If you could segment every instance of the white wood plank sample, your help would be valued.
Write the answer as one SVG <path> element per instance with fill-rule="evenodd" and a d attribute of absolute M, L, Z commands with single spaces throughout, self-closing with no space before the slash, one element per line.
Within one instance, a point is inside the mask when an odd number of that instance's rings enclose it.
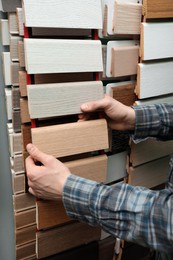
<path fill-rule="evenodd" d="M 170 94 L 173 92 L 173 61 L 166 61 L 162 62 L 156 62 L 146 64 L 142 63 L 138 64 L 137 82 L 136 93 L 139 96 L 137 97 L 142 99 L 161 95 Z"/>
<path fill-rule="evenodd" d="M 149 188 L 152 188 L 164 183 L 166 183 L 168 177 L 169 169 L 169 156 L 144 164 L 139 166 L 140 167 L 130 168 L 130 172 L 129 180 L 130 184 L 134 185 L 135 186 L 141 186 Z"/>
<path fill-rule="evenodd" d="M 6 19 L 2 19 L 0 20 L 1 30 L 1 41 L 3 46 L 9 46 L 10 42 L 10 38 L 8 26 L 8 20 Z"/>
<path fill-rule="evenodd" d="M 52 155 L 56 157 L 61 157 L 93 151 L 100 150 L 108 148 L 108 137 L 107 124 L 105 119 L 98 119 L 96 120 L 92 120 L 81 122 L 70 123 L 43 127 L 33 128 L 31 129 L 32 141 L 38 148 L 44 152 Z"/>
<path fill-rule="evenodd" d="M 18 35 L 19 33 L 17 21 L 17 16 L 16 12 L 10 12 L 8 15 L 9 26 L 9 30 L 10 34 L 14 35 L 14 34 Z"/>
<path fill-rule="evenodd" d="M 11 88 L 5 88 L 5 94 L 6 104 L 7 118 L 8 120 L 12 120 L 12 93 Z"/>
<path fill-rule="evenodd" d="M 150 138 L 146 140 L 136 144 L 135 145 L 132 141 L 131 146 L 130 161 L 134 167 L 147 162 L 166 156 L 173 153 L 173 140 L 165 142 L 159 141 L 155 139 Z"/>
<path fill-rule="evenodd" d="M 16 8 L 17 18 L 17 22 L 19 34 L 20 36 L 24 36 L 24 29 L 23 16 L 23 12 L 22 8 Z"/>
<path fill-rule="evenodd" d="M 31 0 L 24 0 L 23 3 L 24 17 L 25 25 L 28 27 L 39 27 L 62 28 L 69 28 L 98 29 L 102 29 L 102 19 L 101 0 L 88 0 L 84 1 L 72 0 L 73 1 L 63 0 L 59 1 L 55 0 L 50 1 L 50 0 L 39 1 Z"/>
<path fill-rule="evenodd" d="M 8 86 L 12 84 L 11 75 L 11 63 L 10 52 L 2 52 L 2 58 L 3 68 L 4 82 L 6 86 Z"/>
<path fill-rule="evenodd" d="M 169 95 L 167 96 L 163 96 L 151 98 L 142 100 L 139 100 L 135 101 L 135 105 L 145 105 L 156 104 L 165 103 L 169 104 L 173 104 L 173 95 Z"/>
<path fill-rule="evenodd" d="M 22 41 L 22 37 L 16 36 L 12 36 L 11 34 L 10 39 L 10 50 L 11 60 L 14 61 L 19 61 L 19 57 L 18 46 L 18 42 L 21 41 Z"/>
<path fill-rule="evenodd" d="M 161 22 L 163 23 L 157 22 L 152 22 L 150 23 L 142 23 L 141 26 L 141 54 L 142 60 L 162 59 L 163 58 L 172 58 L 173 56 L 173 22 Z"/>
<path fill-rule="evenodd" d="M 102 53 L 101 42 L 96 40 L 78 40 L 44 39 L 25 39 L 24 41 L 26 69 L 29 74 L 53 73 L 74 72 L 97 72 L 103 70 L 102 59 Z"/>
<path fill-rule="evenodd" d="M 81 113 L 80 106 L 82 104 L 89 101 L 96 100 L 103 98 L 104 93 L 103 90 L 103 85 L 101 81 L 88 81 L 86 82 L 62 83 L 52 84 L 28 85 L 27 88 L 28 98 L 28 102 L 30 118 L 42 118 L 47 117 L 58 116 Z"/>

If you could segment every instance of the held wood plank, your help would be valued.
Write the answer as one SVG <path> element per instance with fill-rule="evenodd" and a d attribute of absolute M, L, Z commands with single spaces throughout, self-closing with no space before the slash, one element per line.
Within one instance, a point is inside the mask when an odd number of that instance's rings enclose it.
<path fill-rule="evenodd" d="M 48 39 L 24 39 L 25 58 L 26 68 L 28 74 L 56 73 L 73 72 L 100 72 L 103 70 L 102 59 L 102 55 L 101 42 L 98 40 L 78 40 Z"/>
<path fill-rule="evenodd" d="M 20 98 L 20 102 L 21 114 L 21 122 L 24 123 L 29 123 L 31 121 L 30 118 L 28 108 L 28 100 L 24 98 Z"/>
<path fill-rule="evenodd" d="M 141 164 L 166 156 L 172 153 L 173 153 L 173 141 L 162 142 L 154 139 L 148 139 L 145 141 L 141 142 L 137 144 L 131 143 L 131 149 L 130 158 L 130 162 L 131 162 L 133 167 L 135 167 Z"/>
<path fill-rule="evenodd" d="M 146 18 L 172 18 L 173 16 L 173 4 L 172 0 L 144 0 L 143 5 L 143 14 L 145 17 Z"/>
<path fill-rule="evenodd" d="M 118 34 L 140 34 L 140 27 L 142 15 L 142 4 L 138 3 L 132 3 L 117 1 L 115 1 L 114 6 L 113 26 L 113 33 Z"/>
<path fill-rule="evenodd" d="M 76 222 L 78 223 L 74 223 L 66 225 L 46 231 L 38 232 L 36 234 L 36 245 L 37 257 L 40 258 L 46 257 L 54 254 L 62 252 L 67 250 L 84 244 L 88 244 L 89 242 L 96 241 L 100 239 L 100 234 L 101 232 L 99 228 L 93 227 L 90 226 L 83 223 Z"/>
<path fill-rule="evenodd" d="M 23 146 L 23 150 L 26 151 L 26 146 L 27 144 L 32 142 L 31 135 L 31 125 L 29 124 L 23 124 L 22 126 L 21 124 L 22 139 Z"/>
<path fill-rule="evenodd" d="M 107 124 L 105 119 L 99 119 L 97 120 L 91 120 L 83 122 L 78 122 L 51 126 L 35 128 L 31 129 L 32 141 L 38 148 L 44 152 L 52 155 L 56 157 L 61 157 L 93 151 L 100 150 L 108 148 L 108 135 Z M 49 143 L 49 145 L 46 144 Z"/>
<path fill-rule="evenodd" d="M 173 29 L 173 22 L 162 22 L 164 23 L 157 22 L 153 22 L 151 23 L 142 23 L 141 26 L 141 49 L 140 47 L 142 61 L 143 60 L 161 59 L 164 58 L 172 58 L 173 56 L 173 47 L 172 49 L 173 43 L 173 37 L 172 33 Z"/>
<path fill-rule="evenodd" d="M 98 100 L 102 98 L 104 94 L 103 91 L 103 85 L 101 81 L 94 81 L 90 82 L 85 82 L 64 83 L 54 84 L 32 85 L 27 85 L 28 98 L 29 114 L 31 118 L 43 118 L 57 116 L 67 115 L 74 114 L 78 114 L 82 112 L 80 108 L 81 104 L 94 100 Z"/>
<path fill-rule="evenodd" d="M 36 242 L 35 241 L 19 246 L 16 247 L 16 260 L 20 260 L 22 259 L 29 260 L 34 259 L 32 260 L 36 259 L 35 250 Z"/>
<path fill-rule="evenodd" d="M 6 19 L 1 19 L 0 21 L 1 37 L 1 42 L 3 46 L 9 46 L 10 42 L 10 38 L 8 26 L 8 20 Z"/>
<path fill-rule="evenodd" d="M 137 82 L 136 93 L 139 99 L 147 98 L 161 95 L 170 94 L 172 93 L 173 79 L 173 72 L 172 74 L 173 68 L 173 61 L 165 61 L 161 62 L 144 64 L 142 63 L 138 64 Z"/>
<path fill-rule="evenodd" d="M 14 208 L 14 212 L 19 212 L 25 210 L 32 209 L 30 208 L 35 208 L 35 197 L 29 193 L 22 193 L 24 194 L 13 195 L 13 202 Z"/>
<path fill-rule="evenodd" d="M 45 0 L 41 3 L 33 0 L 24 0 L 23 3 L 24 17 L 25 25 L 28 27 L 37 27 L 60 28 L 72 28 L 95 29 L 102 29 L 102 20 L 101 1 L 97 0 L 93 1 L 91 0 L 87 0 L 83 2 L 76 0 L 69 1 L 67 0 L 58 1 L 54 0 L 50 3 L 50 0 Z M 39 11 L 41 7 L 41 12 Z"/>
<path fill-rule="evenodd" d="M 34 241 L 35 241 L 36 225 L 32 225 L 32 226 L 27 227 L 17 230 L 16 231 L 16 246 L 17 246 L 28 243 Z"/>
<path fill-rule="evenodd" d="M 124 76 L 133 75 L 137 74 L 137 67 L 139 56 L 139 46 L 127 46 L 129 47 L 123 46 L 125 47 L 116 47 L 112 48 L 111 65 L 111 73 L 113 77 L 119 77 Z"/>
<path fill-rule="evenodd" d="M 125 82 L 111 83 L 106 85 L 106 94 L 110 95 L 112 97 L 122 103 L 128 106 L 132 106 L 134 103 L 136 99 L 135 91 L 136 81 L 123 81 Z"/>
<path fill-rule="evenodd" d="M 35 225 L 36 223 L 36 208 L 32 209 L 31 209 L 15 213 L 14 216 L 15 227 L 16 229 L 20 229 L 28 226 Z"/>
<path fill-rule="evenodd" d="M 149 188 L 152 188 L 157 186 L 163 183 L 166 183 L 167 181 L 169 169 L 169 156 L 167 157 L 161 158 L 139 166 L 134 168 L 131 167 L 129 173 L 130 174 L 129 181 L 131 185 L 137 186 L 141 186 Z"/>

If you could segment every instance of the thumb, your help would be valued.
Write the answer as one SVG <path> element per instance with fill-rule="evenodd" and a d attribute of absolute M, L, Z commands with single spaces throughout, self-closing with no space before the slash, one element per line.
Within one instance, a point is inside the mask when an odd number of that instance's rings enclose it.
<path fill-rule="evenodd" d="M 105 110 L 109 104 L 109 98 L 105 95 L 106 96 L 102 99 L 95 101 L 88 102 L 81 105 L 81 108 L 82 112 L 92 112 L 100 110 Z"/>
<path fill-rule="evenodd" d="M 35 160 L 40 162 L 44 165 L 46 163 L 46 159 L 48 155 L 42 152 L 34 145 L 30 143 L 30 144 L 27 145 L 26 148 L 31 157 Z"/>

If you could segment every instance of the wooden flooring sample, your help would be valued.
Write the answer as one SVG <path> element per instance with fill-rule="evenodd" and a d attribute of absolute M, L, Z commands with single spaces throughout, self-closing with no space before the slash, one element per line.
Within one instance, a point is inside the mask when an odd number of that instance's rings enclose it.
<path fill-rule="evenodd" d="M 20 67 L 25 67 L 25 63 L 24 50 L 24 45 L 23 41 L 19 41 L 18 44 L 18 56 Z"/>
<path fill-rule="evenodd" d="M 56 157 L 61 157 L 93 151 L 100 150 L 108 148 L 108 137 L 107 124 L 105 119 L 99 119 L 95 120 L 91 120 L 87 121 L 64 124 L 35 128 L 31 129 L 32 141 L 38 148 L 44 152 L 52 155 Z"/>
<path fill-rule="evenodd" d="M 19 62 L 12 62 L 11 65 L 11 82 L 13 86 L 19 86 L 19 79 L 18 75 L 19 71 L 23 71 L 24 69 L 25 68 L 21 68 Z"/>
<path fill-rule="evenodd" d="M 13 194 L 15 195 L 20 193 L 24 193 L 25 191 L 26 184 L 25 181 L 25 174 L 22 174 L 16 175 L 12 169 L 12 178 L 13 190 Z"/>
<path fill-rule="evenodd" d="M 138 64 L 137 82 L 136 93 L 139 99 L 147 98 L 162 95 L 170 94 L 172 93 L 173 79 L 173 72 L 172 74 L 173 68 L 173 61 L 165 61 L 161 62 L 144 64 L 142 63 Z"/>
<path fill-rule="evenodd" d="M 49 0 L 45 0 L 41 3 L 33 0 L 23 0 L 24 17 L 25 25 L 28 27 L 34 27 L 65 28 L 73 28 L 96 29 L 102 29 L 102 19 L 101 2 L 98 0 L 93 1 L 89 0 L 82 2 L 75 0 L 70 1 L 64 0 L 58 1 L 54 0 L 50 2 Z M 41 7 L 41 12 L 39 11 Z"/>
<path fill-rule="evenodd" d="M 15 110 L 19 110 L 20 108 L 20 92 L 18 87 L 13 87 L 12 85 L 12 108 Z"/>
<path fill-rule="evenodd" d="M 11 75 L 11 71 L 10 69 L 11 63 L 10 52 L 2 52 L 2 58 L 3 70 L 4 82 L 6 86 L 11 85 L 12 83 Z"/>
<path fill-rule="evenodd" d="M 24 123 L 29 123 L 31 121 L 30 118 L 28 108 L 28 100 L 24 98 L 21 98 L 20 101 L 21 115 L 21 122 Z"/>
<path fill-rule="evenodd" d="M 26 76 L 27 76 L 25 71 L 18 71 L 18 75 L 19 87 L 21 97 L 23 97 L 27 96 L 27 92 L 26 85 L 27 84 L 26 81 Z"/>
<path fill-rule="evenodd" d="M 30 259 L 34 260 L 36 259 L 35 250 L 36 242 L 35 241 L 19 246 L 16 247 L 16 260 L 26 259 L 27 260 L 32 260 Z"/>
<path fill-rule="evenodd" d="M 162 22 L 164 23 L 157 22 L 153 22 L 151 23 L 142 23 L 141 26 L 141 56 L 142 60 L 162 59 L 163 58 L 172 58 L 173 56 L 173 47 L 172 49 L 173 43 L 173 33 L 172 35 L 173 27 L 173 22 Z"/>
<path fill-rule="evenodd" d="M 16 231 L 16 244 L 17 246 L 28 243 L 34 241 L 35 241 L 36 225 L 32 225 L 32 226 L 27 227 L 17 230 Z"/>
<path fill-rule="evenodd" d="M 98 40 L 73 40 L 51 39 L 24 39 L 25 57 L 26 69 L 29 74 L 53 73 L 76 72 L 98 72 L 102 71 L 102 53 L 101 42 Z"/>
<path fill-rule="evenodd" d="M 92 30 L 90 29 L 78 29 L 72 28 L 74 29 L 62 28 L 53 28 L 33 27 L 32 30 L 32 36 L 35 37 L 48 37 L 46 38 L 55 37 L 62 37 L 60 38 L 67 37 L 91 37 L 92 33 Z"/>
<path fill-rule="evenodd" d="M 113 32 L 116 34 L 140 34 L 140 27 L 142 15 L 142 4 L 138 3 L 132 3 L 124 2 L 124 3 L 120 1 L 115 1 L 114 6 L 113 28 Z"/>
<path fill-rule="evenodd" d="M 168 182 L 167 181 L 169 170 L 169 157 L 170 159 L 169 155 L 168 157 L 161 158 L 139 166 L 134 168 L 131 167 L 130 170 L 129 174 L 130 174 L 129 178 L 130 184 L 134 185 L 135 186 L 141 186 L 149 188 L 152 188 L 164 183 Z"/>
<path fill-rule="evenodd" d="M 164 142 L 153 139 L 148 139 L 145 141 L 143 141 L 137 144 L 136 144 L 132 142 L 131 146 L 130 161 L 134 167 L 147 162 L 166 156 L 172 153 L 173 153 L 173 141 L 170 141 Z"/>
<path fill-rule="evenodd" d="M 19 33 L 17 21 L 17 16 L 16 12 L 11 12 L 8 14 L 9 26 L 9 31 L 11 35 L 18 35 Z"/>
<path fill-rule="evenodd" d="M 12 136 L 13 149 L 13 153 L 16 154 L 22 153 L 22 137 L 21 133 L 13 133 Z"/>
<path fill-rule="evenodd" d="M 20 229 L 25 227 L 35 225 L 36 223 L 36 209 L 34 208 L 35 209 L 30 209 L 15 213 L 14 217 L 15 227 L 16 229 Z"/>
<path fill-rule="evenodd" d="M 1 37 L 1 42 L 3 46 L 9 46 L 10 42 L 10 38 L 8 26 L 8 20 L 6 19 L 1 19 L 0 22 L 0 27 L 1 31 L 0 29 Z"/>
<path fill-rule="evenodd" d="M 22 8 L 16 8 L 17 19 L 17 23 L 19 34 L 20 36 L 24 36 L 24 31 L 23 16 L 23 12 Z"/>
<path fill-rule="evenodd" d="M 33 208 L 35 208 L 35 197 L 32 195 L 28 193 L 22 193 L 24 194 L 15 195 L 13 196 L 14 212 L 17 212 Z"/>
<path fill-rule="evenodd" d="M 73 248 L 84 244 L 88 244 L 89 242 L 96 241 L 100 239 L 100 234 L 101 232 L 99 228 L 89 226 L 89 225 L 83 223 L 75 222 L 77 223 L 73 223 L 56 228 L 47 231 L 37 232 L 36 235 L 36 245 L 37 257 L 40 258 L 46 257 L 51 255 L 65 251 L 71 248 Z"/>
<path fill-rule="evenodd" d="M 16 36 L 11 35 L 10 38 L 10 52 L 11 60 L 14 61 L 19 61 L 19 57 L 18 46 L 18 42 L 22 40 L 22 37 Z"/>
<path fill-rule="evenodd" d="M 81 113 L 80 105 L 84 103 L 89 101 L 102 99 L 104 94 L 103 91 L 103 85 L 101 81 L 93 81 L 91 82 L 83 82 L 65 83 L 53 84 L 31 85 L 27 85 L 28 100 L 29 112 L 30 118 L 43 118 L 57 116 L 68 115 L 73 114 L 77 114 Z"/>
<path fill-rule="evenodd" d="M 173 1 L 171 0 L 144 0 L 143 5 L 143 13 L 146 19 L 147 18 L 172 18 L 173 16 Z"/>

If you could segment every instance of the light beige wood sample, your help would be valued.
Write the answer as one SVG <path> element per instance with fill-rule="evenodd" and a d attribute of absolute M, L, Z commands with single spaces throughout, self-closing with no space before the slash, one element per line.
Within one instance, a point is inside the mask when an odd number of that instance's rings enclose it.
<path fill-rule="evenodd" d="M 99 119 L 95 120 L 91 120 L 83 122 L 78 122 L 58 125 L 43 127 L 36 128 L 31 129 L 32 141 L 38 148 L 44 152 L 52 155 L 56 157 L 61 157 L 93 151 L 104 149 L 108 149 L 108 137 L 107 124 L 105 119 Z"/>
<path fill-rule="evenodd" d="M 33 208 L 35 208 L 35 197 L 29 193 L 22 193 L 24 194 L 14 195 L 13 196 L 13 202 L 14 208 L 14 212 L 17 212 Z"/>
<path fill-rule="evenodd" d="M 25 227 L 35 225 L 36 223 L 36 208 L 32 208 L 34 209 L 30 209 L 23 211 L 15 213 L 14 217 L 15 227 L 16 229 L 20 229 Z"/>
<path fill-rule="evenodd" d="M 24 45 L 23 41 L 19 41 L 18 44 L 18 56 L 20 67 L 25 67 L 25 62 L 24 49 Z"/>
<path fill-rule="evenodd" d="M 141 56 L 142 60 L 150 60 L 157 59 L 172 58 L 173 56 L 173 47 L 172 49 L 173 43 L 173 37 L 172 33 L 173 29 L 173 22 L 162 22 L 164 23 L 156 22 L 145 22 L 141 24 L 141 37 L 140 48 Z"/>
<path fill-rule="evenodd" d="M 19 61 L 19 57 L 18 46 L 18 42 L 21 41 L 22 41 L 22 37 L 16 36 L 11 35 L 10 38 L 10 56 L 12 61 Z"/>
<path fill-rule="evenodd" d="M 37 27 L 60 28 L 72 28 L 95 29 L 102 29 L 102 18 L 101 1 L 97 0 L 93 1 L 91 0 L 87 0 L 83 2 L 78 2 L 80 1 L 74 0 L 70 1 L 64 0 L 58 2 L 54 0 L 50 3 L 50 0 L 45 0 L 40 7 L 40 3 L 33 0 L 23 0 L 24 20 L 26 27 Z M 39 11 L 41 7 L 41 12 Z M 50 18 L 52 19 L 47 19 Z"/>
<path fill-rule="evenodd" d="M 7 123 L 7 130 L 8 136 L 9 150 L 10 155 L 12 158 L 14 154 L 13 151 L 13 143 L 12 136 L 14 132 L 13 128 L 12 127 L 12 123 Z"/>
<path fill-rule="evenodd" d="M 10 52 L 2 52 L 2 60 L 3 68 L 4 84 L 7 86 L 12 85 L 11 72 L 10 66 L 11 68 L 11 63 Z"/>
<path fill-rule="evenodd" d="M 15 154 L 12 160 L 12 169 L 14 170 L 15 174 L 19 174 L 24 172 L 24 167 L 23 160 L 24 162 L 23 158 L 23 154 Z"/>
<path fill-rule="evenodd" d="M 130 157 L 130 161 L 134 167 L 147 162 L 166 156 L 172 153 L 173 153 L 173 141 L 170 141 L 164 142 L 153 139 L 148 139 L 146 140 L 141 142 L 137 144 L 131 143 L 131 150 Z"/>
<path fill-rule="evenodd" d="M 21 68 L 19 62 L 12 62 L 11 65 L 11 82 L 13 86 L 19 86 L 19 79 L 18 75 L 19 71 L 23 71 L 24 69 L 25 68 Z"/>
<path fill-rule="evenodd" d="M 129 183 L 135 186 L 141 186 L 149 188 L 151 188 L 155 187 L 159 185 L 167 182 L 168 175 L 169 169 L 169 155 L 168 157 L 160 158 L 160 159 L 149 162 L 134 168 L 131 167 L 129 171 Z"/>
<path fill-rule="evenodd" d="M 81 104 L 94 100 L 98 100 L 103 98 L 104 94 L 103 89 L 103 85 L 101 81 L 94 81 L 90 82 L 85 82 L 62 83 L 54 84 L 30 85 L 27 86 L 28 100 L 29 114 L 31 118 L 43 118 L 57 116 L 67 115 L 74 114 L 78 114 L 82 112 L 80 108 Z"/>
<path fill-rule="evenodd" d="M 125 81 L 123 82 L 111 83 L 106 85 L 106 94 L 110 95 L 112 97 L 122 103 L 128 106 L 132 106 L 134 103 L 136 99 L 135 91 L 136 81 Z"/>
<path fill-rule="evenodd" d="M 18 75 L 19 87 L 21 97 L 23 97 L 27 96 L 27 92 L 26 85 L 27 84 L 26 81 L 26 71 L 18 71 Z"/>
<path fill-rule="evenodd" d="M 20 101 L 21 115 L 21 122 L 23 123 L 27 123 L 31 121 L 30 118 L 28 108 L 28 100 L 24 98 L 21 98 Z"/>
<path fill-rule="evenodd" d="M 32 29 L 32 36 L 35 37 L 66 37 L 64 36 L 73 37 L 91 37 L 92 30 L 88 29 L 76 29 L 58 28 L 39 28 L 35 27 L 33 28 Z"/>
<path fill-rule="evenodd" d="M 11 88 L 5 88 L 5 93 L 6 107 L 7 115 L 7 119 L 10 120 L 12 119 L 12 93 Z"/>
<path fill-rule="evenodd" d="M 19 246 L 16 247 L 16 260 L 29 260 L 33 259 L 34 260 L 36 259 L 35 250 L 36 242 L 35 241 Z"/>
<path fill-rule="evenodd" d="M 9 12 L 8 15 L 9 27 L 9 31 L 11 35 L 18 35 L 19 33 L 17 21 L 17 16 L 16 12 Z"/>
<path fill-rule="evenodd" d="M 158 62 L 144 63 L 138 63 L 137 80 L 136 93 L 139 99 L 154 97 L 161 95 L 172 94 L 173 78 L 173 72 L 172 74 L 173 68 L 173 61 L 166 61 Z"/>
<path fill-rule="evenodd" d="M 41 200 L 37 200 L 36 205 L 36 216 L 37 228 L 38 230 L 42 230 L 54 227 L 60 225 L 67 224 L 68 222 L 72 222 L 72 218 L 71 220 L 67 215 L 63 205 L 62 201 L 53 201 Z"/>
<path fill-rule="evenodd" d="M 46 257 L 54 254 L 59 253 L 78 246 L 89 243 L 89 242 L 96 241 L 100 239 L 101 230 L 98 228 L 89 226 L 89 225 L 82 223 L 80 223 L 76 222 L 78 223 L 73 223 L 56 228 L 47 231 L 37 232 L 36 235 L 36 245 L 37 257 L 40 258 Z"/>
<path fill-rule="evenodd" d="M 0 22 L 0 28 L 1 38 L 1 42 L 3 46 L 9 46 L 10 42 L 10 37 L 8 27 L 8 20 L 6 19 L 1 19 Z"/>
<path fill-rule="evenodd" d="M 137 74 L 137 67 L 139 56 L 139 46 L 127 46 L 129 47 L 124 46 L 122 47 L 116 47 L 112 48 L 112 55 L 111 59 L 112 59 L 111 69 L 111 73 L 113 77 L 118 77 Z"/>
<path fill-rule="evenodd" d="M 73 72 L 101 72 L 103 68 L 102 67 L 102 57 L 101 42 L 98 40 L 74 40 L 52 39 L 24 39 L 25 58 L 26 68 L 28 74 L 56 73 Z"/>
<path fill-rule="evenodd" d="M 118 1 L 115 1 L 114 3 L 114 7 L 113 26 L 113 33 L 118 34 L 140 34 L 140 27 L 142 16 L 142 4 L 138 3 L 134 3 Z"/>
<path fill-rule="evenodd" d="M 16 175 L 12 169 L 12 179 L 13 189 L 13 193 L 14 195 L 25 192 L 26 183 L 25 182 L 25 174 L 22 174 Z"/>
<path fill-rule="evenodd" d="M 21 228 L 23 229 L 16 230 L 16 246 L 17 246 L 28 243 L 34 241 L 35 241 L 36 225 L 32 225 L 32 226 Z"/>
<path fill-rule="evenodd" d="M 20 96 L 19 87 L 16 87 L 12 86 L 12 108 L 15 110 L 19 110 L 20 108 Z"/>
<path fill-rule="evenodd" d="M 23 17 L 23 13 L 22 8 L 16 8 L 17 19 L 17 23 L 19 34 L 20 36 L 24 36 L 24 30 Z"/>
<path fill-rule="evenodd" d="M 13 149 L 13 153 L 16 154 L 22 153 L 22 137 L 21 133 L 13 133 L 12 135 Z"/>
<path fill-rule="evenodd" d="M 145 17 L 146 18 L 172 18 L 173 16 L 173 4 L 172 0 L 144 0 L 143 3 L 143 14 Z"/>

